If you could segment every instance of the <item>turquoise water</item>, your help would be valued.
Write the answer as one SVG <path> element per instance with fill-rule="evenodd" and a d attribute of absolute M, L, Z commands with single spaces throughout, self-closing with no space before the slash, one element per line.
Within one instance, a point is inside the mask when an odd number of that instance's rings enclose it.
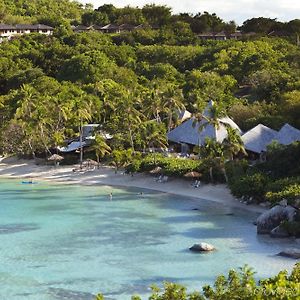
<path fill-rule="evenodd" d="M 72 186 L 41 183 L 34 185 L 26 185 L 14 180 L 0 180 L 0 299 L 54 300 L 58 299 L 87 300 L 100 291 L 104 293 L 107 299 L 130 299 L 130 295 L 137 293 L 144 295 L 149 293 L 149 286 L 153 283 L 160 283 L 165 280 L 186 284 L 190 290 L 199 289 L 203 284 L 212 282 L 218 274 L 227 272 L 230 268 L 242 266 L 246 263 L 254 267 L 258 273 L 257 278 L 273 275 L 281 269 L 291 269 L 295 261 L 279 257 L 274 255 L 285 247 L 294 245 L 292 240 L 276 242 L 267 237 L 256 237 L 256 229 L 252 222 L 256 216 L 249 213 L 234 210 L 212 202 L 195 200 L 167 194 L 145 191 L 143 196 L 138 195 L 141 189 L 123 189 L 95 186 Z M 199 241 L 206 241 L 216 246 L 218 250 L 212 253 L 196 254 L 187 250 L 189 246 Z M 113 191 L 113 198 L 111 202 L 107 195 Z M 192 210 L 198 206 L 200 210 Z"/>

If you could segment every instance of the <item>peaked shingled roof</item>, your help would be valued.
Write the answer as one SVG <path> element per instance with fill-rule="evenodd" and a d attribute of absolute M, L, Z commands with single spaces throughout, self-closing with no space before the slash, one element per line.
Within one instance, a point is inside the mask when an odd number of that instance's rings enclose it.
<path fill-rule="evenodd" d="M 262 124 L 259 124 L 247 132 L 242 136 L 242 141 L 243 139 L 245 149 L 256 153 L 260 153 L 267 150 L 267 145 L 269 145 L 273 140 L 277 140 L 278 132 Z"/>
<path fill-rule="evenodd" d="M 203 118 L 202 120 L 197 122 L 194 117 L 193 117 L 183 123 L 168 133 L 168 140 L 173 142 L 180 143 L 185 143 L 193 145 L 204 145 L 206 138 L 211 138 L 221 142 L 227 137 L 227 131 L 226 127 L 224 123 L 229 125 L 233 128 L 241 132 L 240 128 L 228 117 L 223 118 L 219 118 L 220 124 L 219 128 L 216 128 L 212 125 L 208 123 L 206 119 Z M 210 113 L 210 108 L 214 105 L 211 100 L 203 113 L 204 116 L 209 117 Z"/>
<path fill-rule="evenodd" d="M 300 141 L 300 130 L 297 129 L 287 123 L 280 129 L 280 130 L 278 133 L 276 141 L 277 140 L 280 144 L 287 145 L 288 145 L 294 142 L 299 141 Z"/>

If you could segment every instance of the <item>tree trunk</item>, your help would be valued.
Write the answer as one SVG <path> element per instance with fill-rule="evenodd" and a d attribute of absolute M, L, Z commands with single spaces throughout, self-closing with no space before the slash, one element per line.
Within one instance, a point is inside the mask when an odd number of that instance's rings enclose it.
<path fill-rule="evenodd" d="M 82 120 L 80 120 L 79 133 L 80 131 L 80 168 L 82 168 L 83 158 L 83 154 L 82 139 Z"/>
<path fill-rule="evenodd" d="M 170 132 L 172 123 L 172 113 L 170 113 L 169 116 L 168 128 L 168 132 Z"/>
<path fill-rule="evenodd" d="M 209 170 L 210 177 L 212 184 L 214 182 L 213 171 L 213 167 L 210 167 Z"/>
<path fill-rule="evenodd" d="M 129 125 L 129 133 L 131 146 L 134 152 L 135 152 L 134 143 L 132 133 L 131 127 Z"/>
<path fill-rule="evenodd" d="M 224 168 L 223 166 L 222 170 L 226 183 L 228 183 L 228 178 L 226 170 L 225 166 Z"/>

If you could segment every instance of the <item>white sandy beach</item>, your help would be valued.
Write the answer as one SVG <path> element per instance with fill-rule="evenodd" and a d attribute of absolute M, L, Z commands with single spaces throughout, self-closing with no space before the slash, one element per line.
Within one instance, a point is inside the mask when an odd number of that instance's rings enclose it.
<path fill-rule="evenodd" d="M 229 189 L 223 184 L 214 185 L 208 184 L 204 184 L 197 188 L 191 187 L 191 180 L 171 178 L 165 183 L 160 183 L 155 181 L 153 176 L 146 174 L 125 175 L 121 172 L 115 173 L 114 169 L 109 167 L 104 167 L 83 173 L 73 173 L 74 166 L 61 166 L 57 167 L 51 166 L 39 166 L 35 164 L 33 160 L 18 160 L 14 158 L 4 159 L 0 160 L 0 177 L 7 178 L 32 178 L 36 181 L 43 180 L 60 183 L 67 184 L 100 185 L 104 185 L 126 187 L 134 187 L 153 190 L 189 197 L 208 200 L 224 204 L 229 206 L 259 213 L 266 209 L 262 207 L 253 205 L 246 205 L 240 202 L 231 195 Z"/>

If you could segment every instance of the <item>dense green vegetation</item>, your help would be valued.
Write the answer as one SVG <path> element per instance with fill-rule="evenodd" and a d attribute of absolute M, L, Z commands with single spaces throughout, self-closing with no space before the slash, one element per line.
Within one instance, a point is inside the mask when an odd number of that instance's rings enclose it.
<path fill-rule="evenodd" d="M 58 25 L 63 23 L 67 23 L 76 21 L 80 22 L 82 13 L 84 13 L 82 5 L 78 2 L 66 0 L 54 1 L 56 0 L 20 0 L 16 1 L 6 0 L 0 0 L 0 22 L 3 23 L 13 24 L 18 23 L 43 23 L 51 25 Z"/>
<path fill-rule="evenodd" d="M 195 113 L 201 111 L 209 99 L 213 99 L 219 105 L 224 107 L 243 130 L 247 129 L 261 122 L 276 129 L 286 122 L 299 127 L 300 102 L 299 97 L 299 48 L 285 40 L 265 38 L 253 41 L 234 41 L 214 42 L 200 46 L 152 45 L 116 45 L 113 41 L 113 37 L 94 32 L 75 34 L 69 31 L 62 31 L 51 37 L 36 35 L 24 36 L 10 42 L 1 43 L 0 48 L 1 56 L 0 63 L 1 141 L 4 152 L 31 153 L 31 148 L 38 153 L 53 147 L 60 141 L 73 135 L 77 128 L 78 119 L 103 124 L 103 128 L 116 137 L 113 147 L 141 149 L 147 148 L 152 141 L 144 139 L 158 132 L 164 134 L 165 130 L 176 125 L 176 110 L 185 107 Z M 10 152 L 3 142 L 11 130 L 15 132 L 10 141 Z M 11 148 L 13 144 L 18 144 L 18 149 Z M 247 85 L 247 94 L 241 87 Z M 32 136 L 35 140 L 31 142 L 27 136 Z M 154 119 L 159 122 L 153 126 Z M 17 133 L 13 128 L 20 128 Z M 85 108 L 85 112 L 78 108 Z"/>
<path fill-rule="evenodd" d="M 209 100 L 216 102 L 215 119 L 210 120 L 215 126 L 218 115 L 229 114 L 244 131 L 260 123 L 277 129 L 287 122 L 300 129 L 300 49 L 294 37 L 300 32 L 298 20 L 285 23 L 263 18 L 246 20 L 240 30 L 246 32 L 257 32 L 250 40 L 202 41 L 195 36 L 199 32 L 224 30 L 231 31 L 236 28 L 233 22 L 227 24 L 215 15 L 206 13 L 191 16 L 186 14 L 173 15 L 168 7 L 163 6 L 147 5 L 140 9 L 131 7 L 117 8 L 111 5 L 103 5 L 96 9 L 68 1 L 2 1 L 0 3 L 0 17 L 3 22 L 42 22 L 56 27 L 53 36 L 44 36 L 36 34 L 27 35 L 0 44 L 0 152 L 5 154 L 32 155 L 47 155 L 66 140 L 78 135 L 80 123 L 101 123 L 101 130 L 114 136 L 109 145 L 99 136 L 90 150 L 94 151 L 99 160 L 110 156 L 110 160 L 116 167 L 127 166 L 132 171 L 149 170 L 151 158 L 143 157 L 137 151 L 145 152 L 150 148 L 166 148 L 166 132 L 178 124 L 178 111 L 186 108 L 198 117 Z M 277 165 L 286 152 L 291 158 L 297 146 L 269 155 L 270 161 L 256 168 L 242 167 L 237 175 L 230 173 L 230 166 L 235 162 L 225 163 L 243 152 L 238 138 L 233 131 L 221 145 L 209 140 L 204 148 L 194 150 L 202 157 L 201 161 L 184 162 L 180 160 L 157 158 L 156 164 L 164 167 L 166 174 L 179 176 L 190 170 L 197 170 L 203 173 L 204 180 L 229 181 L 233 194 L 261 201 L 266 199 L 272 202 L 283 197 L 293 200 L 299 195 L 299 168 L 290 171 Z M 74 33 L 69 25 L 82 23 L 88 25 L 108 22 L 117 23 L 145 24 L 144 29 L 118 34 L 103 34 L 96 32 Z M 286 31 L 284 38 L 277 38 L 267 34 L 275 30 Z M 268 183 L 277 179 L 281 189 L 274 188 Z M 283 170 L 283 174 L 268 175 L 274 169 Z M 284 181 L 286 176 L 292 177 Z"/>
<path fill-rule="evenodd" d="M 258 284 L 256 282 L 253 270 L 246 266 L 239 271 L 231 270 L 226 278 L 224 275 L 218 276 L 213 287 L 208 285 L 203 287 L 202 292 L 198 292 L 188 293 L 186 288 L 180 284 L 170 283 L 165 283 L 163 290 L 154 285 L 152 288 L 152 295 L 147 299 L 152 300 L 226 300 L 238 299 L 241 300 L 259 300 L 264 299 L 281 300 L 285 299 L 294 300 L 299 299 L 300 295 L 300 264 L 297 263 L 290 275 L 285 271 L 279 272 L 276 276 L 266 279 L 260 280 Z M 96 300 L 101 300 L 105 299 L 100 293 L 96 298 Z M 143 299 L 138 296 L 133 296 L 131 300 L 138 300 Z"/>
<path fill-rule="evenodd" d="M 300 143 L 296 143 L 289 146 L 282 146 L 276 145 L 268 151 L 268 157 L 267 161 L 254 166 L 250 166 L 246 163 L 238 161 L 228 165 L 228 172 L 230 175 L 229 185 L 234 195 L 238 197 L 244 197 L 245 200 L 255 202 L 269 201 L 273 204 L 283 199 L 285 199 L 291 204 L 295 205 L 296 199 L 299 203 L 300 195 L 300 164 L 299 160 L 300 150 Z"/>

